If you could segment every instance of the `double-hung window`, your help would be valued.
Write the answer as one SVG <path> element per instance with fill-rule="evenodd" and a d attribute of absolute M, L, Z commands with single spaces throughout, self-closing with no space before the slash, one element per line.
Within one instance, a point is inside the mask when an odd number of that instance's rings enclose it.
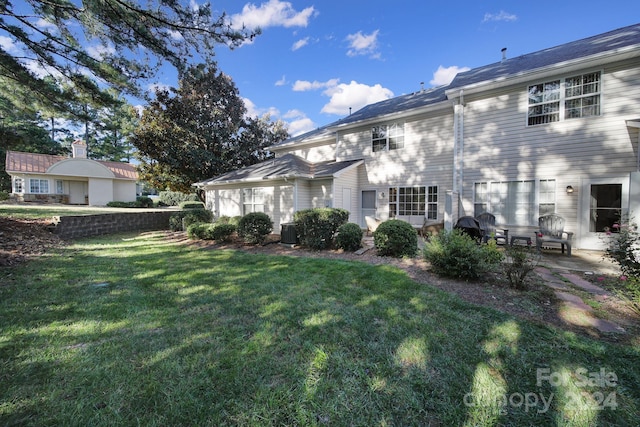
<path fill-rule="evenodd" d="M 264 212 L 264 189 L 260 188 L 244 188 L 243 191 L 243 215 L 254 212 Z"/>
<path fill-rule="evenodd" d="M 541 83 L 529 86 L 528 91 L 528 126 L 543 124 L 576 118 L 600 115 L 601 95 L 601 72 L 594 72 Z"/>
<path fill-rule="evenodd" d="M 373 152 L 394 150 L 399 149 L 404 147 L 404 128 L 403 124 L 393 123 L 394 124 L 372 126 L 372 150 Z"/>
<path fill-rule="evenodd" d="M 13 181 L 13 190 L 12 192 L 17 194 L 19 193 L 23 193 L 24 191 L 24 182 L 23 178 L 14 178 Z"/>
<path fill-rule="evenodd" d="M 500 223 L 506 224 L 527 226 L 536 225 L 539 216 L 555 212 L 556 182 L 552 179 L 546 180 L 537 180 L 482 182 L 475 183 L 474 192 L 474 217 L 486 211 L 494 214 Z"/>
<path fill-rule="evenodd" d="M 48 194 L 49 192 L 49 181 L 45 179 L 30 179 L 30 193 L 41 194 Z"/>

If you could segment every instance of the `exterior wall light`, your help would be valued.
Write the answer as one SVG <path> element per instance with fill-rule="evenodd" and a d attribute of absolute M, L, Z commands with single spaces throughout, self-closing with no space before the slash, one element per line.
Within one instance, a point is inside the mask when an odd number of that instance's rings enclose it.
<path fill-rule="evenodd" d="M 574 188 L 570 185 L 566 187 L 566 193 L 570 194 L 574 192 Z"/>

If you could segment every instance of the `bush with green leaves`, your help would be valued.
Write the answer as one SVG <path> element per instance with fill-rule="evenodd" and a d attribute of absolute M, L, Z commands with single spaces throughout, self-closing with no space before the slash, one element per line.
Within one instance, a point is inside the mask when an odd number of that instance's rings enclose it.
<path fill-rule="evenodd" d="M 204 223 L 200 222 L 189 225 L 187 232 L 188 237 L 192 239 L 213 240 L 218 242 L 223 241 L 229 241 L 231 237 L 236 231 L 236 226 L 231 224 L 223 223 Z"/>
<path fill-rule="evenodd" d="M 503 254 L 498 248 L 494 240 L 490 240 L 487 245 L 480 245 L 472 238 L 458 229 L 450 230 L 444 230 L 440 233 L 431 237 L 425 243 L 423 254 L 424 258 L 431 264 L 432 271 L 443 276 L 465 279 L 476 279 L 487 273 L 496 269 L 503 259 Z"/>
<path fill-rule="evenodd" d="M 191 209 L 205 209 L 205 204 L 199 201 L 184 201 L 179 204 L 179 208 L 184 210 Z"/>
<path fill-rule="evenodd" d="M 375 246 L 378 254 L 383 256 L 402 257 L 412 257 L 416 255 L 417 251 L 417 233 L 413 226 L 405 221 L 395 219 L 391 219 L 381 223 L 373 234 Z"/>
<path fill-rule="evenodd" d="M 640 233 L 635 219 L 625 215 L 620 222 L 613 225 L 613 230 L 609 229 L 606 230 L 605 245 L 606 243 L 605 256 L 620 266 L 622 273 L 627 276 L 640 280 Z"/>
<path fill-rule="evenodd" d="M 188 201 L 199 201 L 198 196 L 194 193 L 186 193 L 171 191 L 160 191 L 159 194 L 159 201 L 163 204 L 167 206 L 178 206 L 181 202 Z"/>
<path fill-rule="evenodd" d="M 231 224 L 237 227 L 242 216 L 235 216 L 231 217 L 224 215 L 219 217 L 214 221 L 217 223 Z"/>
<path fill-rule="evenodd" d="M 347 223 L 342 225 L 338 228 L 338 232 L 335 239 L 335 243 L 337 248 L 352 252 L 357 250 L 362 247 L 362 242 L 363 232 L 361 228 L 358 224 L 352 223 Z"/>
<path fill-rule="evenodd" d="M 237 228 L 238 236 L 242 238 L 246 242 L 250 244 L 260 244 L 264 242 L 266 238 L 273 230 L 273 223 L 268 215 L 262 212 L 253 212 L 242 217 L 239 222 Z"/>
<path fill-rule="evenodd" d="M 10 193 L 5 190 L 0 190 L 0 201 L 4 201 L 9 199 L 10 197 Z"/>
<path fill-rule="evenodd" d="M 339 208 L 313 208 L 299 211 L 294 214 L 294 221 L 297 233 L 301 244 L 310 248 L 316 250 L 329 248 L 339 227 L 347 222 L 350 214 L 347 210 Z"/>
<path fill-rule="evenodd" d="M 169 217 L 169 226 L 171 231 L 186 231 L 189 225 L 200 222 L 205 223 L 212 223 L 213 215 L 211 211 L 204 209 L 193 209 L 189 210 L 184 210 L 176 212 Z"/>
<path fill-rule="evenodd" d="M 530 248 L 518 245 L 512 246 L 505 245 L 504 255 L 505 255 L 504 271 L 510 286 L 516 289 L 526 289 L 526 278 L 535 268 L 538 264 L 541 255 L 536 251 L 532 252 Z"/>

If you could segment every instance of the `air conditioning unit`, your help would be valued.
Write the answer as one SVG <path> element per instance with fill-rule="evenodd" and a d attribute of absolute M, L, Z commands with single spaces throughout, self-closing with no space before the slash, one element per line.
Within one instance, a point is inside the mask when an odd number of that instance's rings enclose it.
<path fill-rule="evenodd" d="M 297 238 L 295 223 L 282 223 L 281 226 L 281 244 L 289 244 L 294 245 L 298 243 Z"/>

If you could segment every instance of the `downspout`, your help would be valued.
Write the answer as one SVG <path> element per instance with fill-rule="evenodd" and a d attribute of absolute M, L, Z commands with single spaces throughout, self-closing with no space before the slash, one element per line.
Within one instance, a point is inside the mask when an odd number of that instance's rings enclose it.
<path fill-rule="evenodd" d="M 459 93 L 458 101 L 454 107 L 454 137 L 455 141 L 454 146 L 454 178 L 453 189 L 455 193 L 462 194 L 463 177 L 464 155 L 464 92 L 462 88 Z"/>

